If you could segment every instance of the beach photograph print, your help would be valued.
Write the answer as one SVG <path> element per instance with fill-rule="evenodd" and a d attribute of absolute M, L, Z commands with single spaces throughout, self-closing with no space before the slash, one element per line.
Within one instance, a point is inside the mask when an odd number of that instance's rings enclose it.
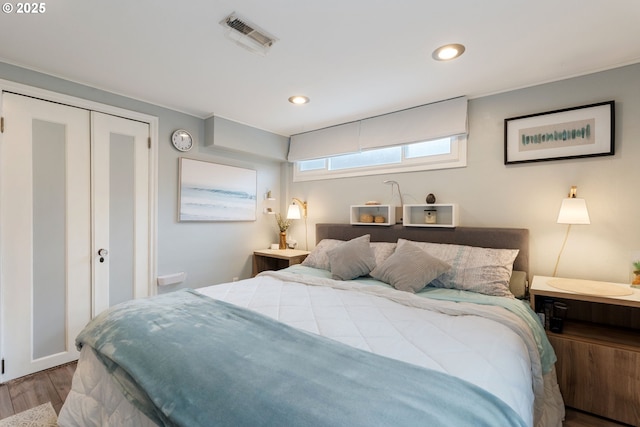
<path fill-rule="evenodd" d="M 179 221 L 256 221 L 257 182 L 257 172 L 253 170 L 196 160 L 180 158 L 180 172 Z"/>

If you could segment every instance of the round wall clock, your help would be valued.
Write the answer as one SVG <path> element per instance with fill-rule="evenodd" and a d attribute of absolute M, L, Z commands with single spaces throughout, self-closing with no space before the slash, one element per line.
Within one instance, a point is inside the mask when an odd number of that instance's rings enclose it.
<path fill-rule="evenodd" d="M 184 152 L 189 151 L 193 147 L 194 141 L 192 135 L 187 131 L 182 129 L 178 129 L 173 132 L 171 139 L 172 143 L 177 150 Z"/>

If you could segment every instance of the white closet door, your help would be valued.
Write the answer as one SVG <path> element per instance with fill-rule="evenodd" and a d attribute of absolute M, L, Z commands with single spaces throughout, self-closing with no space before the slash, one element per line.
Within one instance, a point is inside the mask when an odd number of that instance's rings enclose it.
<path fill-rule="evenodd" d="M 0 245 L 2 350 L 5 370 L 0 379 L 4 381 L 74 360 L 79 356 L 74 343 L 75 337 L 91 318 L 91 246 L 90 185 L 90 118 L 87 110 L 42 101 L 19 95 L 3 93 L 2 103 L 5 128 L 0 149 Z"/>
<path fill-rule="evenodd" d="M 149 173 L 150 151 L 148 146 L 149 136 L 149 124 L 101 113 L 92 112 L 92 157 L 93 221 L 94 237 L 93 242 L 94 316 L 109 307 L 120 302 L 150 295 L 149 225 Z"/>
<path fill-rule="evenodd" d="M 151 214 L 149 124 L 19 95 L 2 92 L 2 105 L 5 127 L 0 148 L 0 348 L 4 369 L 0 376 L 2 382 L 77 359 L 75 338 L 91 318 L 110 306 L 129 299 L 147 296 L 151 293 Z"/>

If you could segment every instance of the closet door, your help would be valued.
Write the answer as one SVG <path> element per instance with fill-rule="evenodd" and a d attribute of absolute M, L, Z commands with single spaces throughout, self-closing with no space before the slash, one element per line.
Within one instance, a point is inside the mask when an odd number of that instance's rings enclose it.
<path fill-rule="evenodd" d="M 91 318 L 91 272 L 90 113 L 86 110 L 48 102 L 4 92 L 2 102 L 5 127 L 0 150 L 0 245 L 2 352 L 4 371 L 0 378 L 4 381 L 74 360 L 78 355 L 74 344 L 75 337 Z"/>
<path fill-rule="evenodd" d="M 150 202 L 149 175 L 150 152 L 149 147 L 149 124 L 97 112 L 92 112 L 92 133 L 93 241 L 94 316 L 109 307 L 124 301 L 149 295 L 150 290 L 149 255 L 149 206 Z"/>
<path fill-rule="evenodd" d="M 0 354 L 3 360 L 2 382 L 77 359 L 75 338 L 92 317 L 118 302 L 149 295 L 151 291 L 151 222 L 149 124 L 123 118 L 5 92 L 2 101 L 5 129 L 0 150 Z"/>

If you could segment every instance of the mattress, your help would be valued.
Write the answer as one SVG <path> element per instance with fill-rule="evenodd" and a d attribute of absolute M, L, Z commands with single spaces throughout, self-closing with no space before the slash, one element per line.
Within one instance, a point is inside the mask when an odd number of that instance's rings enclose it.
<path fill-rule="evenodd" d="M 500 305 L 481 304 L 451 301 L 399 291 L 372 279 L 338 281 L 330 279 L 325 271 L 302 266 L 295 266 L 280 272 L 265 272 L 255 278 L 197 289 L 201 294 L 252 310 L 304 331 L 324 336 L 356 348 L 455 376 L 478 386 L 501 399 L 513 409 L 531 426 L 560 426 L 564 411 L 553 368 L 540 354 L 545 350 L 539 339 L 545 331 L 532 329 L 531 322 Z M 72 387 L 59 418 L 60 426 L 126 425 L 145 426 L 154 424 L 129 402 L 89 347 L 84 347 Z"/>

